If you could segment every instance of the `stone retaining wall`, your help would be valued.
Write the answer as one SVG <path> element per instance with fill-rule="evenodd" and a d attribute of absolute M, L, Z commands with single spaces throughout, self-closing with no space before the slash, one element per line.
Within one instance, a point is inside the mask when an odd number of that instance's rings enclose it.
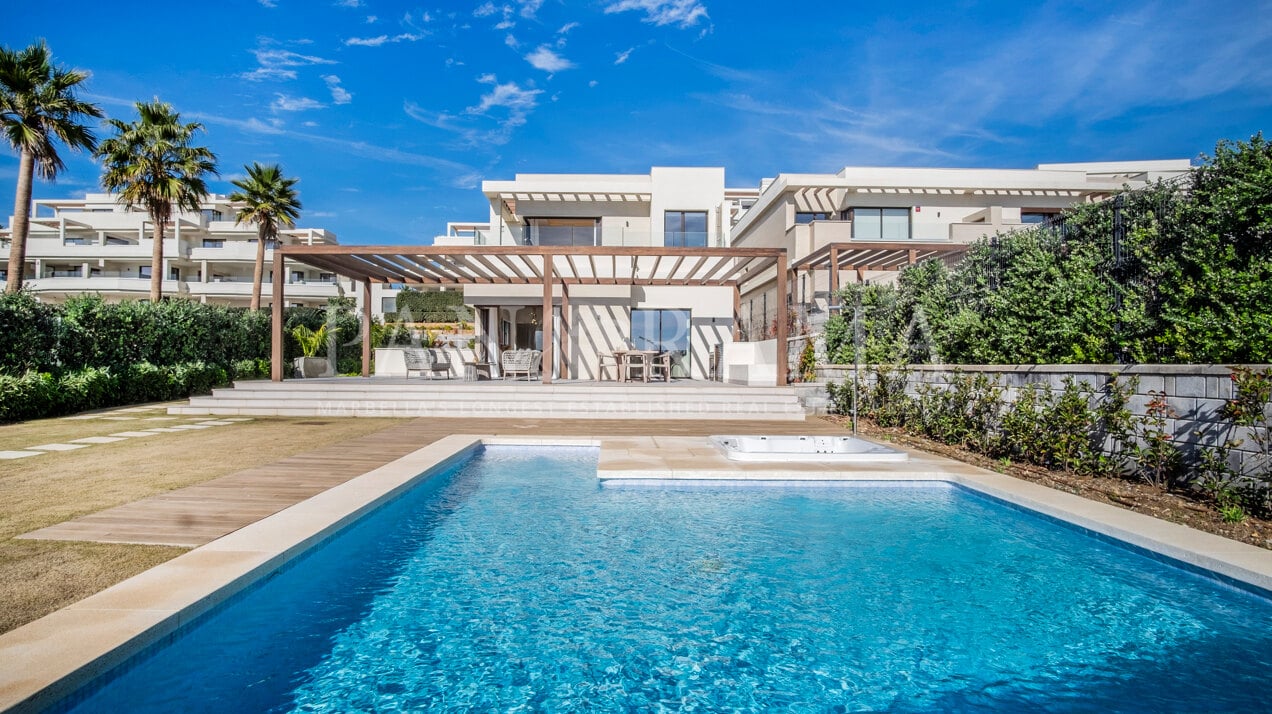
<path fill-rule="evenodd" d="M 1186 451 L 1199 443 L 1210 444 L 1227 436 L 1244 441 L 1232 454 L 1234 466 L 1244 462 L 1254 451 L 1249 429 L 1237 428 L 1230 434 L 1223 433 L 1226 423 L 1216 413 L 1234 393 L 1230 367 L 1221 365 L 959 365 L 909 365 L 908 393 L 915 395 L 919 384 L 947 385 L 955 368 L 967 374 L 985 374 L 1005 388 L 1004 399 L 1013 401 L 1020 387 L 1030 383 L 1049 383 L 1056 389 L 1062 388 L 1067 377 L 1085 386 L 1095 396 L 1114 375 L 1138 378 L 1138 385 L 1127 405 L 1136 416 L 1144 416 L 1154 393 L 1163 394 L 1173 413 L 1166 423 L 1166 428 L 1178 445 Z M 819 381 L 851 382 L 853 370 L 852 365 L 823 365 L 818 368 Z M 1257 370 L 1269 369 L 1270 365 L 1246 365 Z"/>

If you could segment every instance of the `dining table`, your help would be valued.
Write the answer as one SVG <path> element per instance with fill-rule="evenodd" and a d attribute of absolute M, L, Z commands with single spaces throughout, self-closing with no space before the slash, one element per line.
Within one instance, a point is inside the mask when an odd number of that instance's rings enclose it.
<path fill-rule="evenodd" d="M 630 350 L 617 350 L 613 353 L 618 367 L 618 377 L 621 382 L 633 381 L 633 371 L 638 371 L 641 381 L 648 383 L 652 368 L 653 358 L 660 353 L 656 350 L 643 350 L 634 349 Z"/>

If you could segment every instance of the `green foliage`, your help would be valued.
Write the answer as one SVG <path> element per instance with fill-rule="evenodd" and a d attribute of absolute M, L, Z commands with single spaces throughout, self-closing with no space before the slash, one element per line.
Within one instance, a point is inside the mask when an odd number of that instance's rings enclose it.
<path fill-rule="evenodd" d="M 1184 186 L 1157 184 L 1102 203 L 1077 205 L 1065 212 L 1060 226 L 1025 229 L 976 242 L 953 271 L 934 260 L 903 270 L 896 285 L 849 286 L 841 292 L 844 316 L 832 318 L 825 329 L 829 359 L 836 363 L 852 363 L 854 354 L 851 319 L 860 315 L 861 362 L 894 364 L 939 361 L 956 364 L 1107 363 L 1117 361 L 1236 363 L 1272 363 L 1272 148 L 1260 133 L 1247 142 L 1219 142 L 1213 157 L 1206 157 Z M 1120 215 L 1125 232 L 1120 257 L 1113 253 L 1114 214 Z"/>
<path fill-rule="evenodd" d="M 0 295 L 0 372 L 19 373 L 29 370 L 47 371 L 55 367 L 58 322 L 56 310 L 35 300 L 29 292 L 21 291 Z"/>
<path fill-rule="evenodd" d="M 407 287 L 398 292 L 396 299 L 397 312 L 385 314 L 385 319 L 390 321 L 454 323 L 474 320 L 472 310 L 463 304 L 463 293 L 457 290 L 439 291 L 420 291 Z"/>
<path fill-rule="evenodd" d="M 799 373 L 801 381 L 806 382 L 812 382 L 816 380 L 816 348 L 813 341 L 810 339 L 806 341 L 800 354 L 799 363 Z"/>
<path fill-rule="evenodd" d="M 29 371 L 20 375 L 0 374 L 0 423 L 46 417 L 133 403 L 170 400 L 208 392 L 214 387 L 228 382 L 227 372 L 221 366 L 198 362 L 161 366 L 141 362 L 118 369 L 92 367 L 65 373 L 59 377 L 46 372 Z"/>
<path fill-rule="evenodd" d="M 301 324 L 296 326 L 291 333 L 298 344 L 303 356 L 309 358 L 316 357 L 321 349 L 326 348 L 329 331 L 327 324 L 320 325 L 316 331 L 305 325 Z M 333 334 L 339 331 L 337 327 L 329 332 Z"/>

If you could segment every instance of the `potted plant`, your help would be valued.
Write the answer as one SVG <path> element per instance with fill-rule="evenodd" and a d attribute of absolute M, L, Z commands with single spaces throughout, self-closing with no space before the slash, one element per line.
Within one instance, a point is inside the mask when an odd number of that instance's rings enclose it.
<path fill-rule="evenodd" d="M 293 329 L 292 334 L 301 349 L 303 356 L 296 358 L 294 362 L 296 373 L 303 378 L 309 378 L 318 377 L 328 373 L 330 369 L 328 359 L 316 356 L 325 345 L 329 334 L 334 335 L 338 328 L 329 330 L 325 324 L 315 331 L 304 325 L 298 325 Z"/>

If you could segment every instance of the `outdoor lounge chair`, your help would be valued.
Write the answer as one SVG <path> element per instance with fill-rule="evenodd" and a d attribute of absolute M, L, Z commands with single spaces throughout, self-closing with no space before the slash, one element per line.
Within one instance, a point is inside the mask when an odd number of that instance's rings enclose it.
<path fill-rule="evenodd" d="M 504 379 L 518 375 L 524 374 L 528 380 L 533 379 L 539 375 L 539 370 L 543 354 L 537 350 L 512 350 L 504 352 L 501 358 L 501 369 Z"/>
<path fill-rule="evenodd" d="M 427 374 L 430 379 L 439 377 L 448 379 L 450 375 L 450 363 L 444 360 L 439 360 L 433 350 L 427 349 L 410 349 L 403 351 L 408 379 L 413 371 L 422 374 Z"/>

